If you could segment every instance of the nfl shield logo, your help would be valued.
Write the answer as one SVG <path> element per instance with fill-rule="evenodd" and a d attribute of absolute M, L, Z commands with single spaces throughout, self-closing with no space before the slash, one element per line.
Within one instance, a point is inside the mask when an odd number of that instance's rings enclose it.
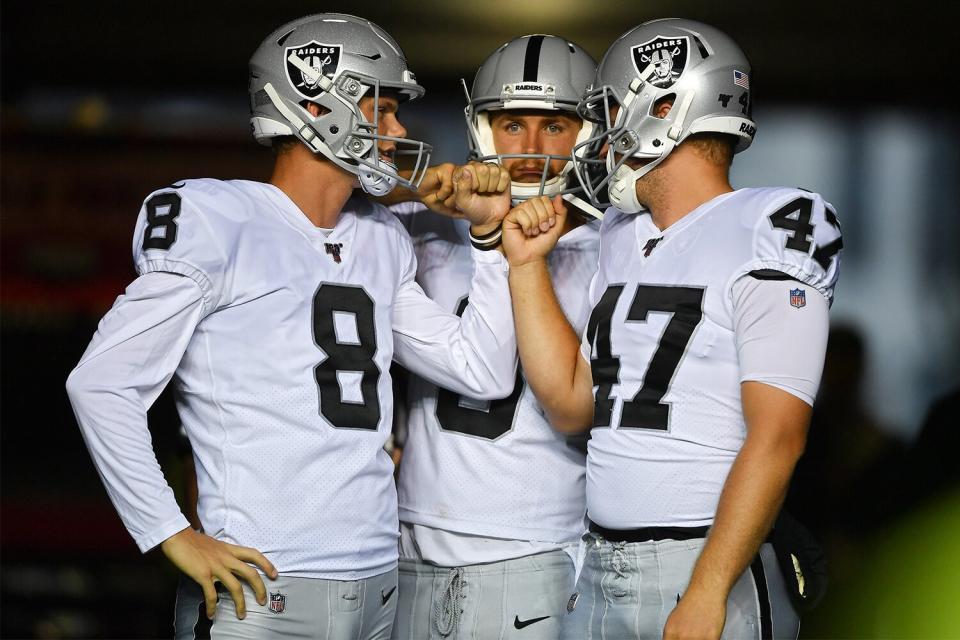
<path fill-rule="evenodd" d="M 278 593 L 269 593 L 269 610 L 277 614 L 284 613 L 286 596 L 278 592 Z"/>
<path fill-rule="evenodd" d="M 323 90 L 320 84 L 321 77 L 333 78 L 338 70 L 342 49 L 341 44 L 328 44 L 311 41 L 305 44 L 287 47 L 284 54 L 288 79 L 292 87 L 302 96 L 309 99 L 317 97 Z M 292 57 L 298 59 L 300 63 L 292 62 Z"/>
<path fill-rule="evenodd" d="M 632 48 L 633 60 L 636 70 L 641 79 L 659 88 L 669 88 L 679 79 L 685 68 L 688 57 L 689 45 L 689 40 L 687 36 L 677 37 L 667 37 L 659 36 L 653 39 Z"/>
<path fill-rule="evenodd" d="M 796 308 L 801 308 L 805 306 L 805 290 L 797 288 L 799 289 L 791 289 L 789 293 L 790 293 L 790 305 Z"/>

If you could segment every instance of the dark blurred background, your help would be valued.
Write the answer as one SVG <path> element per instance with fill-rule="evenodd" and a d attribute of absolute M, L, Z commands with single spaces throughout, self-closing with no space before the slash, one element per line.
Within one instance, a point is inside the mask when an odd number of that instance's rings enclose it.
<path fill-rule="evenodd" d="M 435 144 L 435 160 L 461 161 L 466 151 L 459 78 L 470 78 L 482 59 L 505 40 L 533 31 L 567 36 L 599 58 L 615 37 L 646 19 L 677 16 L 709 21 L 737 39 L 752 59 L 758 140 L 734 162 L 734 186 L 792 185 L 818 191 L 834 204 L 843 222 L 845 247 L 827 367 L 806 456 L 797 473 L 788 505 L 825 544 L 832 574 L 828 595 L 803 624 L 803 637 L 960 637 L 960 495 L 957 488 L 957 394 L 960 382 L 960 139 L 956 103 L 948 97 L 959 57 L 950 30 L 960 16 L 951 3 L 806 2 L 802 3 L 584 0 L 333 2 L 55 2 L 5 0 L 0 6 L 2 122 L 0 145 L 0 281 L 2 506 L 0 547 L 3 637 L 170 637 L 175 573 L 156 551 L 140 556 L 106 498 L 75 425 L 63 386 L 101 317 L 135 274 L 131 263 L 132 230 L 141 199 L 153 189 L 186 177 L 266 179 L 272 156 L 247 135 L 246 61 L 265 34 L 289 19 L 324 10 L 360 14 L 382 25 L 401 43 L 428 96 L 400 113 L 412 135 Z M 177 492 L 183 490 L 176 412 L 165 395 L 150 414 L 156 450 Z"/>

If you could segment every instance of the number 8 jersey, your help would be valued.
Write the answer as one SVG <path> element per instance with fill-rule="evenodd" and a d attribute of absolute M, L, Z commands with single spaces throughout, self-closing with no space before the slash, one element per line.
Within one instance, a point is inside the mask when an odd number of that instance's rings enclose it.
<path fill-rule="evenodd" d="M 484 318 L 482 308 L 498 310 L 510 304 L 505 263 L 500 256 L 479 256 L 473 296 L 477 306 L 461 320 L 429 300 L 413 280 L 417 266 L 408 234 L 385 208 L 362 199 L 349 199 L 332 230 L 316 228 L 281 190 L 269 184 L 244 181 L 191 180 L 153 194 L 143 205 L 134 239 L 134 257 L 140 276 L 107 314 L 68 385 L 82 431 L 119 514 L 143 551 L 187 526 L 153 456 L 144 411 L 172 376 L 180 415 L 196 457 L 200 519 L 208 536 L 261 550 L 283 575 L 355 581 L 396 567 L 398 526 L 392 461 L 382 448 L 391 430 L 393 397 L 389 368 L 392 356 L 409 368 L 459 390 L 496 396 L 508 393 L 516 359 L 511 319 Z"/>
<path fill-rule="evenodd" d="M 588 517 L 602 526 L 619 529 L 659 526 L 695 527 L 711 524 L 728 471 L 745 440 L 745 431 L 739 385 L 748 378 L 781 387 L 810 403 L 813 395 L 794 390 L 789 383 L 789 363 L 765 362 L 763 371 L 741 369 L 742 315 L 750 309 L 738 308 L 739 288 L 745 277 L 784 280 L 782 305 L 802 323 L 808 297 L 819 296 L 824 315 L 837 280 L 841 242 L 839 223 L 831 207 L 818 195 L 793 188 L 742 189 L 715 197 L 661 232 L 648 214 L 625 214 L 612 208 L 606 212 L 601 229 L 600 268 L 591 287 L 592 314 L 584 335 L 583 356 L 590 361 L 595 392 L 595 409 L 587 465 Z M 818 384 L 823 355 L 814 365 Z M 784 326 L 767 326 L 766 333 L 784 331 Z"/>

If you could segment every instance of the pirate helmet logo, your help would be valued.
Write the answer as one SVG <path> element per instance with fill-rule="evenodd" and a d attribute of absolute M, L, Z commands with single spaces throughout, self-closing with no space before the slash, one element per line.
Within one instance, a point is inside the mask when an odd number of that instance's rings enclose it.
<path fill-rule="evenodd" d="M 646 42 L 632 48 L 633 60 L 636 70 L 641 79 L 659 88 L 669 88 L 679 79 L 685 69 L 688 58 L 689 46 L 689 40 L 687 36 L 673 37 L 658 36 Z"/>
<path fill-rule="evenodd" d="M 341 59 L 342 45 L 336 44 L 326 44 L 313 41 L 307 43 L 285 48 L 285 56 L 287 76 L 292 87 L 302 96 L 309 99 L 315 98 L 322 93 L 321 78 L 325 76 L 330 80 L 335 76 Z"/>

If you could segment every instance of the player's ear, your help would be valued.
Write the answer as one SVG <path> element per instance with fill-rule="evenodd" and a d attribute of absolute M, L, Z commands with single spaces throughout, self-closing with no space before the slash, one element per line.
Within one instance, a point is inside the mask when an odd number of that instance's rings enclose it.
<path fill-rule="evenodd" d="M 315 118 L 319 116 L 330 112 L 330 110 L 314 102 L 306 101 L 304 104 L 304 106 L 311 115 Z"/>
<path fill-rule="evenodd" d="M 672 95 L 665 96 L 661 98 L 654 104 L 653 115 L 658 118 L 665 118 L 672 108 L 675 100 L 675 95 L 671 94 Z"/>

